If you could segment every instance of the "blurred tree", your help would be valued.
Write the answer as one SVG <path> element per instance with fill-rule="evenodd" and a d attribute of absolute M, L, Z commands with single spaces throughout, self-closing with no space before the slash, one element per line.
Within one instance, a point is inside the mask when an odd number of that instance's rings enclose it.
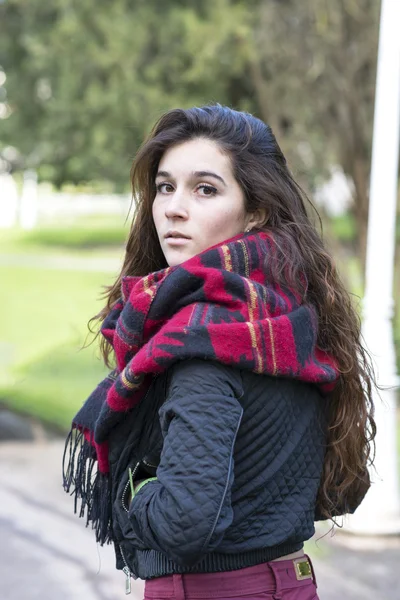
<path fill-rule="evenodd" d="M 311 176 L 327 172 L 331 164 L 339 164 L 354 183 L 354 195 L 353 214 L 356 220 L 359 255 L 363 260 L 365 253 L 368 212 L 368 189 L 379 22 L 379 3 L 375 0 L 309 0 L 300 4 L 292 0 L 259 0 L 257 16 L 254 12 L 253 54 L 250 63 L 250 74 L 256 94 L 258 111 L 262 118 L 270 123 L 295 165 L 303 165 L 303 170 Z"/>
<path fill-rule="evenodd" d="M 54 0 L 49 5 L 37 0 L 9 0 L 0 6 L 0 64 L 7 74 L 7 92 L 12 115 L 1 123 L 1 143 L 16 146 L 20 152 L 19 166 L 39 167 L 39 173 L 59 186 L 66 181 L 77 182 L 90 179 L 108 178 L 127 187 L 131 158 L 156 118 L 167 108 L 216 101 L 240 103 L 247 83 L 241 83 L 245 64 L 236 57 L 234 31 L 240 22 L 242 5 L 229 11 L 229 2 L 196 1 L 163 3 L 155 0 L 115 0 L 111 3 L 104 0 Z M 236 94 L 235 80 L 241 92 Z"/>
<path fill-rule="evenodd" d="M 104 0 L 52 0 L 51 4 L 36 0 L 8 0 L 0 5 L 0 63 L 7 75 L 7 93 L 12 115 L 1 123 L 1 143 L 17 146 L 25 166 L 40 166 L 41 175 L 60 185 L 64 182 L 106 178 L 127 187 L 129 167 L 135 151 L 158 116 L 168 108 L 216 101 L 252 112 L 271 124 L 297 175 L 311 187 L 334 164 L 339 164 L 355 184 L 354 214 L 356 218 L 360 255 L 364 254 L 368 207 L 368 186 L 379 12 L 379 3 L 374 0 L 308 0 L 301 3 L 289 0 L 115 0 L 111 3 Z"/>

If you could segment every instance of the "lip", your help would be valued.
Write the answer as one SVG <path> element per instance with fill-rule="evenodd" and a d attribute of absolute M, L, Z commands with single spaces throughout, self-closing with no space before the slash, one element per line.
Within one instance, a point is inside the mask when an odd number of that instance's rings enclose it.
<path fill-rule="evenodd" d="M 183 245 L 191 239 L 189 238 L 182 233 L 176 230 L 168 230 L 164 237 L 166 242 L 167 243 L 171 245 Z"/>
<path fill-rule="evenodd" d="M 167 237 L 169 238 L 165 238 L 165 242 L 169 244 L 170 245 L 174 245 L 178 246 L 183 245 L 191 240 L 189 238 L 179 237 Z"/>

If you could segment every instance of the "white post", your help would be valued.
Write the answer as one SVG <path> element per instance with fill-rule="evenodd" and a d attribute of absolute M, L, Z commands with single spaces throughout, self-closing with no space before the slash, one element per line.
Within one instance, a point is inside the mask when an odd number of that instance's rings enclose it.
<path fill-rule="evenodd" d="M 15 226 L 17 219 L 18 197 L 18 192 L 16 184 L 13 177 L 8 173 L 0 174 L 0 228 L 11 228 Z"/>
<path fill-rule="evenodd" d="M 24 171 L 24 179 L 20 205 L 20 224 L 21 228 L 27 230 L 32 229 L 37 225 L 37 175 L 35 171 L 31 170 Z"/>
<path fill-rule="evenodd" d="M 399 383 L 396 373 L 395 351 L 393 339 L 393 275 L 395 244 L 395 232 L 399 146 L 400 96 L 400 38 L 398 30 L 400 23 L 400 0 L 382 0 L 373 137 L 366 273 L 366 287 L 363 308 L 363 334 L 366 345 L 372 355 L 379 385 L 392 387 L 374 395 L 377 429 L 375 462 L 377 473 L 371 471 L 372 486 L 365 499 L 354 515 L 349 518 L 347 531 L 364 534 L 389 534 L 400 533 L 400 507 L 396 437 L 396 387 Z"/>

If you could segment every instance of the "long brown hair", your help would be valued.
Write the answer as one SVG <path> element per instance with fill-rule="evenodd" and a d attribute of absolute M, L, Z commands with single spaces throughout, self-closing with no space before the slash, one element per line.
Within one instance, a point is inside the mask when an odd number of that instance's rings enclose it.
<path fill-rule="evenodd" d="M 102 321 L 120 296 L 121 278 L 126 275 L 144 275 L 167 266 L 152 219 L 152 205 L 155 195 L 155 177 L 160 160 L 166 150 L 176 144 L 196 138 L 204 138 L 215 141 L 230 158 L 234 175 L 244 193 L 247 212 L 251 213 L 261 208 L 266 209 L 267 218 L 260 228 L 274 236 L 280 252 L 273 271 L 277 281 L 288 285 L 302 295 L 304 302 L 312 303 L 318 312 L 319 322 L 318 346 L 332 354 L 337 361 L 340 373 L 339 381 L 328 401 L 328 434 L 324 465 L 318 497 L 318 506 L 323 517 L 330 518 L 336 514 L 337 506 L 350 507 L 357 490 L 365 484 L 368 464 L 373 462 L 375 429 L 373 414 L 372 386 L 375 381 L 368 354 L 360 340 L 360 320 L 333 262 L 307 212 L 305 202 L 311 203 L 289 171 L 286 160 L 269 126 L 248 113 L 239 112 L 218 104 L 169 111 L 161 117 L 136 155 L 131 172 L 135 211 L 129 236 L 122 270 L 114 284 L 106 289 L 107 306 L 91 321 Z M 103 338 L 101 345 L 105 361 L 108 365 L 112 349 Z M 307 283 L 304 288 L 304 273 Z"/>

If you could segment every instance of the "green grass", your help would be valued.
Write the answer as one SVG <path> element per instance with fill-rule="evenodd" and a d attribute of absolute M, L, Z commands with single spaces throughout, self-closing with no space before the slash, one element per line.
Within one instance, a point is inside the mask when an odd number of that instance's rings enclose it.
<path fill-rule="evenodd" d="M 112 275 L 100 273 L 50 270 L 38 268 L 12 267 L 0 266 L 1 285 L 0 296 L 0 329 L 2 343 L 7 345 L 7 352 L 2 352 L 3 359 L 15 366 L 23 364 L 61 344 L 78 337 L 84 341 L 87 321 L 103 306 L 99 299 L 102 284 L 112 283 Z"/>
<path fill-rule="evenodd" d="M 19 411 L 30 414 L 64 429 L 68 428 L 73 415 L 94 387 L 104 376 L 106 371 L 102 363 L 94 353 L 98 346 L 97 341 L 88 349 L 80 350 L 87 337 L 87 321 L 104 305 L 100 297 L 102 286 L 112 283 L 115 275 L 109 273 L 48 269 L 42 268 L 41 257 L 106 258 L 121 258 L 128 225 L 124 225 L 122 217 L 96 217 L 55 228 L 45 227 L 28 232 L 17 229 L 2 231 L 0 238 L 0 256 L 16 255 L 36 258 L 38 264 L 33 267 L 0 265 L 0 304 L 2 309 L 0 315 L 0 401 Z"/>
<path fill-rule="evenodd" d="M 79 344 L 72 341 L 61 345 L 44 354 L 40 357 L 14 371 L 15 383 L 11 386 L 6 386 L 0 389 L 0 398 L 16 411 L 32 415 L 49 424 L 57 426 L 61 431 L 69 428 L 73 416 L 96 385 L 108 372 L 99 358 L 95 356 L 94 346 L 80 351 Z"/>
<path fill-rule="evenodd" d="M 121 226 L 107 227 L 106 225 L 102 227 L 88 227 L 54 228 L 47 228 L 35 230 L 25 234 L 24 238 L 21 240 L 23 245 L 49 246 L 65 248 L 91 248 L 111 246 L 123 246 L 127 232 L 125 227 Z"/>
<path fill-rule="evenodd" d="M 103 375 L 104 371 L 101 362 L 93 357 L 93 347 L 79 352 L 79 348 L 84 344 L 87 333 L 86 323 L 102 306 L 99 296 L 102 285 L 112 282 L 112 274 L 65 271 L 41 269 L 39 263 L 38 268 L 12 267 L 1 266 L 0 315 L 0 400 L 18 410 L 30 413 L 61 426 L 66 427 L 76 409 Z"/>
<path fill-rule="evenodd" d="M 30 254 L 63 255 L 67 254 L 89 256 L 94 253 L 98 255 L 111 256 L 121 254 L 128 233 L 129 225 L 124 223 L 122 219 L 113 219 L 108 221 L 103 218 L 96 218 L 91 221 L 85 220 L 71 223 L 67 222 L 61 227 L 43 227 L 30 231 L 24 231 L 20 229 L 2 230 L 0 240 L 0 254 Z"/>

